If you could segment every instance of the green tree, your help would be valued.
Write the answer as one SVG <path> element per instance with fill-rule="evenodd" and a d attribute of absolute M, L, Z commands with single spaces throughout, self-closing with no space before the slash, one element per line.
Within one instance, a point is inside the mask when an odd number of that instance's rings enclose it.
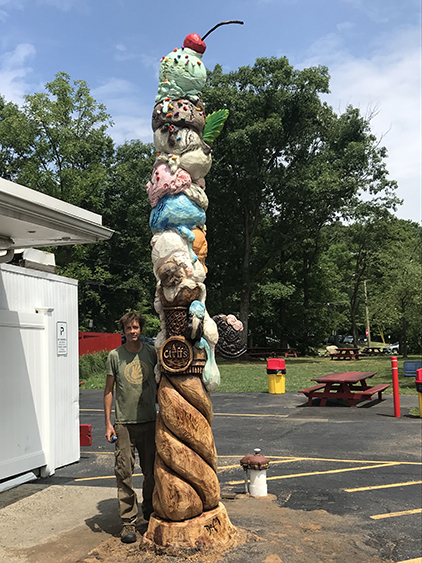
<path fill-rule="evenodd" d="M 150 239 L 152 235 L 149 225 L 149 217 L 151 206 L 146 191 L 146 184 L 151 176 L 155 158 L 154 146 L 136 140 L 125 143 L 117 148 L 114 165 L 109 171 L 109 180 L 105 186 L 103 221 L 109 227 L 115 230 L 113 237 L 108 241 L 102 243 L 97 249 L 97 260 L 108 273 L 110 277 L 100 292 L 104 308 L 102 322 L 107 330 L 114 330 L 116 321 L 128 309 L 136 308 L 138 302 L 143 314 L 155 316 L 153 305 L 155 290 L 155 280 L 152 270 Z"/>
<path fill-rule="evenodd" d="M 35 132 L 32 143 L 30 165 L 23 167 L 18 180 L 30 187 L 35 184 L 40 191 L 95 212 L 100 212 L 103 208 L 103 200 L 104 186 L 107 180 L 107 171 L 112 162 L 114 151 L 114 145 L 111 137 L 107 135 L 106 130 L 112 123 L 109 115 L 103 105 L 96 102 L 92 97 L 88 86 L 84 81 L 76 80 L 71 84 L 70 77 L 61 71 L 52 82 L 46 84 L 46 93 L 38 93 L 26 96 L 23 110 Z"/>
<path fill-rule="evenodd" d="M 104 210 L 106 188 L 110 178 L 109 171 L 114 161 L 114 143 L 106 131 L 112 123 L 105 107 L 94 100 L 86 83 L 79 80 L 72 82 L 66 73 L 60 71 L 53 81 L 46 84 L 45 92 L 27 95 L 22 108 L 0 99 L 0 174 L 4 177 L 57 198 L 100 214 Z M 98 261 L 90 258 L 96 251 L 96 245 L 75 245 L 51 249 L 55 254 L 59 274 L 79 279 L 80 320 L 83 327 L 93 315 L 92 310 L 99 316 L 103 306 L 97 289 L 105 285 L 111 274 Z"/>
<path fill-rule="evenodd" d="M 12 181 L 18 180 L 20 170 L 27 164 L 30 157 L 30 147 L 35 135 L 35 132 L 28 118 L 17 105 L 11 102 L 7 102 L 0 95 L 0 176 L 5 179 Z"/>
<path fill-rule="evenodd" d="M 222 298 L 214 306 L 235 307 L 246 328 L 261 316 L 251 309 L 251 302 L 260 303 L 258 295 L 254 298 L 255 291 L 271 300 L 273 324 L 278 326 L 278 335 L 281 342 L 294 338 L 307 351 L 320 312 L 327 305 L 318 269 L 318 263 L 322 248 L 322 228 L 343 216 L 348 218 L 362 191 L 367 191 L 380 199 L 380 194 L 385 194 L 384 205 L 393 205 L 394 182 L 389 181 L 384 161 L 386 154 L 370 131 L 369 124 L 360 115 L 358 110 L 350 107 L 340 116 L 320 100 L 320 94 L 327 92 L 329 85 L 328 70 L 324 67 L 294 70 L 285 58 L 257 59 L 254 67 L 243 67 L 226 75 L 218 65 L 209 75 L 208 87 L 204 92 L 208 111 L 226 107 L 230 113 L 226 126 L 214 149 L 214 163 L 207 181 L 211 203 L 208 218 L 210 278 L 211 291 L 218 291 Z M 213 196 L 220 205 L 213 204 Z"/>
<path fill-rule="evenodd" d="M 389 235 L 389 244 L 384 247 L 378 258 L 377 268 L 370 294 L 370 301 L 371 321 L 388 333 L 399 339 L 401 353 L 406 357 L 408 353 L 408 344 L 416 352 L 421 352 L 422 346 L 421 338 L 422 334 L 422 229 L 417 223 L 396 219 L 390 224 Z"/>

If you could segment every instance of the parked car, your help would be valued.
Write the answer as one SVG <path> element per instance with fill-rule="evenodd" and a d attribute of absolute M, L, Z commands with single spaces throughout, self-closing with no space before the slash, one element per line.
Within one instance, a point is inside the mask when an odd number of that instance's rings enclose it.
<path fill-rule="evenodd" d="M 345 344 L 353 344 L 353 336 L 346 335 L 345 337 L 344 335 L 343 342 Z"/>
<path fill-rule="evenodd" d="M 399 342 L 396 342 L 396 343 L 388 345 L 383 348 L 383 353 L 390 354 L 398 354 L 399 352 Z"/>
<path fill-rule="evenodd" d="M 336 336 L 334 335 L 330 335 L 330 336 L 324 339 L 324 344 L 328 344 L 335 345 L 336 343 Z M 342 343 L 344 337 L 341 335 L 337 335 L 338 343 Z"/>

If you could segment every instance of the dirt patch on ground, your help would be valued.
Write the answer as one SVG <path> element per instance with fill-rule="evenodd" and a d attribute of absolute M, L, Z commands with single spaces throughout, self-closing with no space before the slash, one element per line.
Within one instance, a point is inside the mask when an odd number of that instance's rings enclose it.
<path fill-rule="evenodd" d="M 322 510 L 307 512 L 279 507 L 274 496 L 257 499 L 241 494 L 236 500 L 225 503 L 232 523 L 237 526 L 237 535 L 232 544 L 226 548 L 221 547 L 211 552 L 186 553 L 179 556 L 169 556 L 158 549 L 158 553 L 143 547 L 141 533 L 137 543 L 129 546 L 121 544 L 119 538 L 109 538 L 98 546 L 85 558 L 79 563 L 188 563 L 216 563 L 223 560 L 227 563 L 241 563 L 248 561 L 267 563 L 354 563 L 386 563 L 386 559 L 381 559 L 376 549 L 370 546 L 371 538 L 360 531 L 360 524 L 358 518 L 332 515 Z"/>
<path fill-rule="evenodd" d="M 364 528 L 364 522 L 357 517 L 332 515 L 322 510 L 309 511 L 294 510 L 279 506 L 276 497 L 272 495 L 259 499 L 244 495 L 237 495 L 236 499 L 224 501 L 230 520 L 238 529 L 231 545 L 208 552 L 186 553 L 174 556 L 142 547 L 142 535 L 148 525 L 142 520 L 138 530 L 138 542 L 130 545 L 121 544 L 119 536 L 120 529 L 115 488 L 62 486 L 40 487 L 36 485 L 25 485 L 15 490 L 1 494 L 0 509 L 0 527 L 2 531 L 2 545 L 0 549 L 0 563 L 216 563 L 223 560 L 227 563 L 243 563 L 247 561 L 267 563 L 386 563 L 389 559 L 382 559 Z"/>

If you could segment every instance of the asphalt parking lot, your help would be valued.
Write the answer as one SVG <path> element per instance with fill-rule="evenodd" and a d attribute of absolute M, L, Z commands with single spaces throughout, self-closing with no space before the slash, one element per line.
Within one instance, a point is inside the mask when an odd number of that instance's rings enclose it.
<path fill-rule="evenodd" d="M 401 418 L 394 418 L 392 396 L 385 396 L 381 404 L 377 400 L 364 402 L 353 408 L 332 401 L 325 407 L 314 406 L 308 407 L 303 397 L 295 394 L 273 395 L 266 393 L 214 393 L 212 397 L 214 410 L 213 430 L 219 457 L 219 477 L 223 496 L 229 498 L 245 491 L 244 473 L 239 464 L 240 458 L 259 447 L 271 463 L 267 474 L 268 492 L 276 496 L 279 505 L 292 509 L 311 511 L 321 509 L 336 515 L 358 515 L 386 560 L 391 559 L 396 562 L 418 560 L 422 555 L 422 498 L 421 419 L 408 416 L 409 409 L 417 404 L 417 396 L 401 396 Z M 82 390 L 80 397 L 80 422 L 92 425 L 93 445 L 82 450 L 80 463 L 61 469 L 51 478 L 67 484 L 113 487 L 113 446 L 105 441 L 101 391 Z M 136 473 L 137 485 L 142 484 L 140 470 Z"/>
<path fill-rule="evenodd" d="M 305 398 L 298 394 L 271 395 L 267 393 L 217 393 L 212 394 L 214 413 L 213 430 L 219 458 L 219 476 L 223 501 L 235 525 L 260 536 L 263 541 L 242 546 L 225 556 L 226 563 L 240 563 L 250 556 L 265 563 L 329 563 L 381 562 L 422 563 L 422 419 L 409 416 L 409 409 L 417 405 L 417 396 L 401 396 L 401 418 L 394 418 L 392 395 L 384 396 L 383 401 L 361 402 L 355 409 L 341 402 L 329 401 L 326 407 L 308 406 Z M 3 527 L 3 552 L 0 546 L 0 563 L 41 563 L 85 561 L 85 555 L 99 544 L 114 548 L 119 544 L 120 525 L 116 509 L 113 446 L 104 439 L 103 391 L 82 390 L 80 394 L 80 423 L 92 425 L 93 445 L 81 448 L 80 462 L 57 470 L 54 475 L 0 495 L 0 523 Z M 244 472 L 239 464 L 240 459 L 258 447 L 271 463 L 267 472 L 268 500 L 257 504 L 245 498 Z M 135 487 L 139 490 L 142 484 L 142 476 L 139 468 L 135 474 Z M 103 551 L 95 560 L 109 562 Z M 21 526 L 15 527 L 14 522 L 26 522 L 24 535 Z M 68 554 L 61 548 L 68 545 Z M 118 546 L 119 557 L 124 555 Z"/>

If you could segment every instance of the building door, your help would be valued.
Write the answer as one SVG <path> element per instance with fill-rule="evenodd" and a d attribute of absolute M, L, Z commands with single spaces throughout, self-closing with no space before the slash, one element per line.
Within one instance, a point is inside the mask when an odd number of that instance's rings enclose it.
<path fill-rule="evenodd" d="M 41 315 L 15 312 L 0 309 L 0 425 L 2 436 L 0 451 L 0 480 L 42 467 L 46 465 L 46 441 L 49 435 L 49 415 L 48 362 L 44 319 Z"/>

